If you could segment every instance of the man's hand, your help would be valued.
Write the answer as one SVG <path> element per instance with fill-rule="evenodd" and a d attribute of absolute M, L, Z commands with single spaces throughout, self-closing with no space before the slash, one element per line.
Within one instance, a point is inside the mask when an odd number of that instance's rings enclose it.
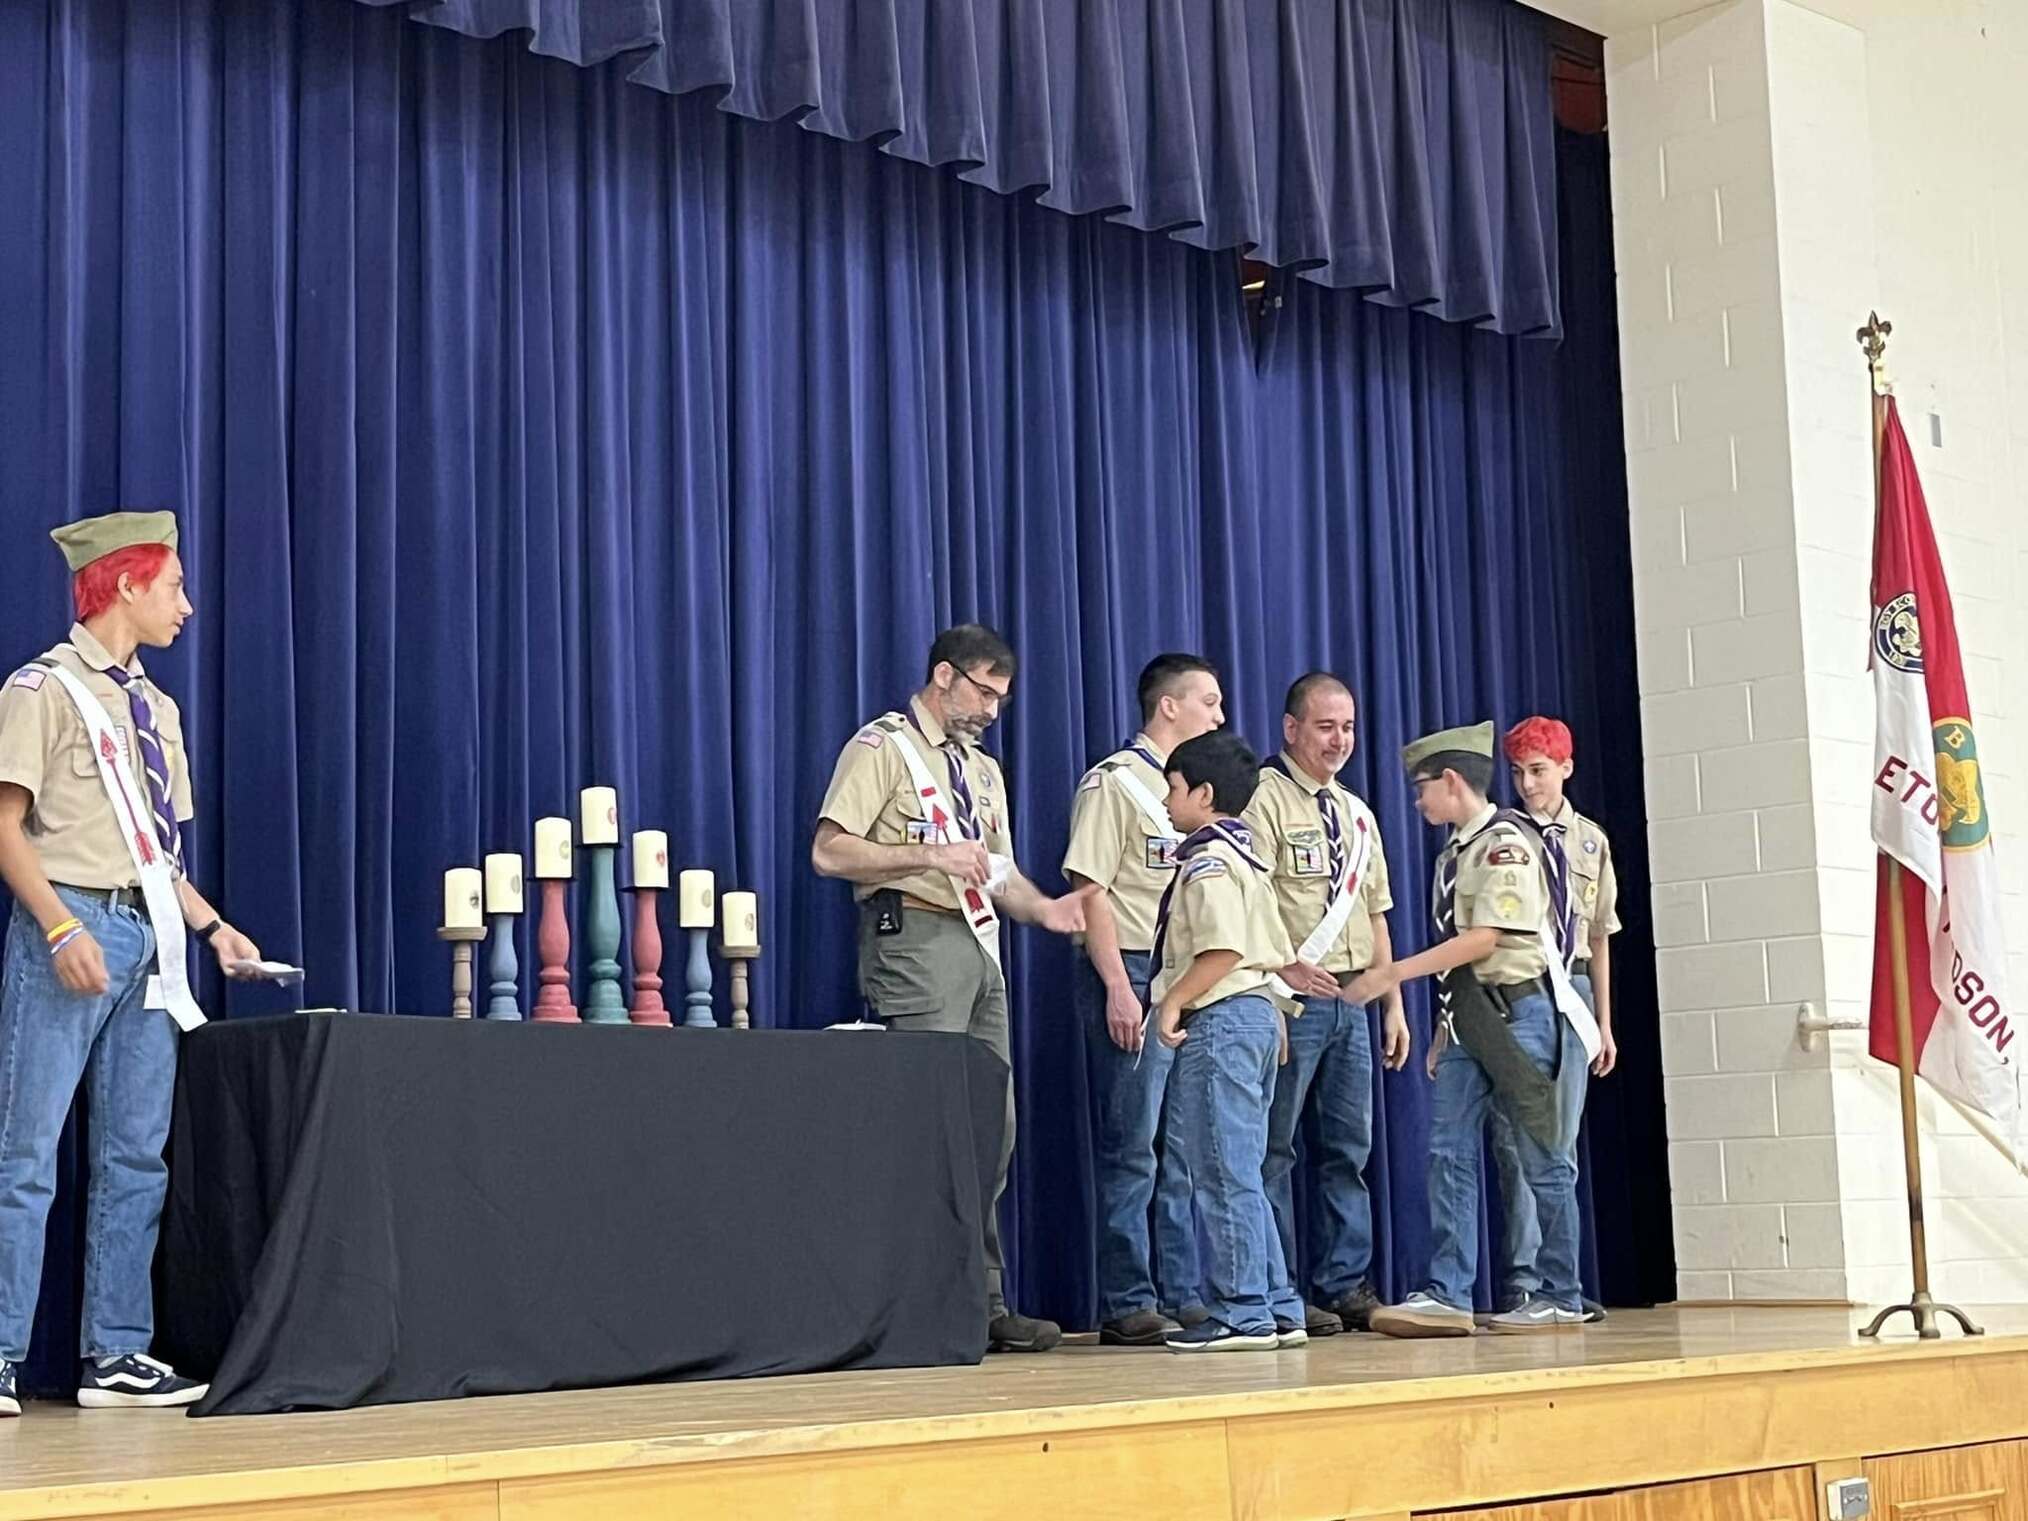
<path fill-rule="evenodd" d="M 932 847 L 934 868 L 973 887 L 984 888 L 990 877 L 991 871 L 988 852 L 982 843 L 975 841 L 960 841 Z"/>
<path fill-rule="evenodd" d="M 229 979 L 251 975 L 233 970 L 232 963 L 240 961 L 258 961 L 262 959 L 258 948 L 251 939 L 229 924 L 222 924 L 211 938 L 210 944 L 222 970 Z"/>
<path fill-rule="evenodd" d="M 1165 1001 L 1159 1007 L 1157 1014 L 1157 1036 L 1163 1045 L 1173 1050 L 1179 1047 L 1187 1038 L 1187 1032 L 1181 1028 L 1180 1021 L 1181 1010 L 1173 1002 Z"/>
<path fill-rule="evenodd" d="M 1410 1055 L 1412 1040 L 1404 1014 L 1397 1002 L 1390 1002 L 1383 1013 L 1382 1030 L 1382 1062 L 1386 1070 L 1397 1071 L 1403 1069 Z"/>
<path fill-rule="evenodd" d="M 1144 1041 L 1145 1011 L 1130 982 L 1123 979 L 1117 985 L 1108 985 L 1106 991 L 1106 1014 L 1108 1034 L 1115 1045 L 1124 1052 L 1138 1052 Z"/>
<path fill-rule="evenodd" d="M 51 959 L 59 981 L 68 991 L 89 996 L 98 996 L 108 992 L 109 978 L 101 947 L 88 931 L 81 930 Z"/>
<path fill-rule="evenodd" d="M 1036 908 L 1034 921 L 1038 926 L 1060 934 L 1075 934 L 1083 932 L 1085 925 L 1084 895 L 1080 892 L 1074 892 L 1054 899 L 1046 899 Z"/>
<path fill-rule="evenodd" d="M 1299 995 L 1336 999 L 1341 993 L 1335 977 L 1313 965 L 1299 959 L 1290 963 L 1281 970 L 1282 980 Z"/>
<path fill-rule="evenodd" d="M 1425 1064 L 1427 1075 L 1434 1081 L 1440 1056 L 1449 1042 L 1449 1028 L 1439 1020 L 1435 1025 L 1434 1032 Z"/>
<path fill-rule="evenodd" d="M 1360 974 L 1337 995 L 1348 1003 L 1362 1006 L 1373 1002 L 1395 988 L 1399 983 L 1390 965 L 1370 968 Z"/>
<path fill-rule="evenodd" d="M 1608 1075 L 1615 1069 L 1617 1060 L 1617 1048 L 1615 1039 L 1609 1026 L 1600 1026 L 1601 1052 L 1592 1062 L 1591 1070 L 1594 1075 L 1601 1077 Z"/>

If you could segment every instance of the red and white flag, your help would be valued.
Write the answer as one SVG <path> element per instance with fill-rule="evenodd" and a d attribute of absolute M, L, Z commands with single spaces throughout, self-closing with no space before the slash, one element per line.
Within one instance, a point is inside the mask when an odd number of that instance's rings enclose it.
<path fill-rule="evenodd" d="M 1869 1051 L 1888 1063 L 1898 1062 L 1890 940 L 1890 857 L 1901 861 L 1913 1038 L 1917 1071 L 1936 1088 L 1990 1116 L 2012 1135 L 2020 1107 L 2019 1064 L 2001 933 L 2001 897 L 1990 819 L 1951 601 L 1909 444 L 1890 397 L 1883 440 L 1872 590 L 1873 613 L 1871 658 L 1877 713 L 1872 832 L 1880 852 Z"/>

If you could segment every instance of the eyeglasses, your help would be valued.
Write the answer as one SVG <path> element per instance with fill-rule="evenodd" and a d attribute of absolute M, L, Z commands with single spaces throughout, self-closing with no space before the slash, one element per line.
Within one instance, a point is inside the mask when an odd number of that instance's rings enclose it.
<path fill-rule="evenodd" d="M 981 692 L 984 696 L 1003 710 L 1011 705 L 1011 690 L 998 689 L 962 670 L 953 667 L 957 674 Z"/>

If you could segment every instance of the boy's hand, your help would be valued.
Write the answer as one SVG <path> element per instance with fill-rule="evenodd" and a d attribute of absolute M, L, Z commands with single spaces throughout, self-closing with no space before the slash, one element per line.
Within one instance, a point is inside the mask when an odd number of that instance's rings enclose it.
<path fill-rule="evenodd" d="M 1165 1000 L 1159 1007 L 1157 1013 L 1157 1036 L 1164 1046 L 1173 1050 L 1179 1047 L 1187 1038 L 1187 1032 L 1182 1029 L 1180 1022 L 1181 1011 L 1173 1002 Z"/>

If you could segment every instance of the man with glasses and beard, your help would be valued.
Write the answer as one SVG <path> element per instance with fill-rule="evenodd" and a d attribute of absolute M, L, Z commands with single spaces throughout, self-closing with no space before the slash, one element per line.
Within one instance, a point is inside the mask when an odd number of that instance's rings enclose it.
<path fill-rule="evenodd" d="M 984 1226 L 989 1351 L 1048 1351 L 1061 1339 L 1056 1323 L 1012 1312 L 1005 1301 L 997 1210 L 1014 1142 L 1014 1112 L 1006 994 L 1000 939 L 1000 913 L 1066 935 L 1085 928 L 1081 897 L 1048 898 L 1015 867 L 1005 781 L 997 762 L 978 742 L 1010 697 L 1016 656 L 997 632 L 979 625 L 962 625 L 940 633 L 929 652 L 926 683 L 902 711 L 886 713 L 865 726 L 843 747 L 822 805 L 811 855 L 818 874 L 850 881 L 860 910 L 859 973 L 861 991 L 876 1017 L 893 1030 L 965 1033 L 984 1042 L 1009 1066 L 1005 1136 Z"/>

